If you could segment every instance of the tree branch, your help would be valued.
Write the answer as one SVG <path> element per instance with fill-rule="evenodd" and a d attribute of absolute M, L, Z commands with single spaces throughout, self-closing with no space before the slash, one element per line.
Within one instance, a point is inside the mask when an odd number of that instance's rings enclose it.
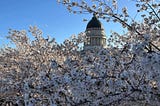
<path fill-rule="evenodd" d="M 149 3 L 147 3 L 147 4 L 153 12 L 160 22 L 160 17 L 158 15 Z"/>

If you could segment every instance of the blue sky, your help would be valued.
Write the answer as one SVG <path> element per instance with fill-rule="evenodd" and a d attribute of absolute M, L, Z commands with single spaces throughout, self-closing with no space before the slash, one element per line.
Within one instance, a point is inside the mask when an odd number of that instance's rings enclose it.
<path fill-rule="evenodd" d="M 55 38 L 57 42 L 61 43 L 62 42 L 67 38 L 74 34 L 77 34 L 84 31 L 88 22 L 83 22 L 84 18 L 89 20 L 92 18 L 92 14 L 77 14 L 79 15 L 69 13 L 64 6 L 57 3 L 56 0 L 1 0 L 0 5 L 0 45 L 8 43 L 4 39 L 7 34 L 9 29 L 24 30 L 22 29 L 28 30 L 30 25 L 34 26 L 35 25 L 39 27 L 43 32 L 45 36 L 50 35 L 50 36 Z M 106 34 L 108 35 L 112 34 L 109 32 L 112 30 L 117 32 L 122 33 L 124 29 L 118 24 L 110 23 L 104 22 L 106 21 L 101 20 L 105 28 Z M 135 11 L 135 8 L 133 8 L 133 2 L 129 2 L 124 0 L 120 0 L 120 6 L 125 6 L 126 4 L 130 10 L 131 11 Z M 134 15 L 133 16 L 137 13 L 134 12 L 130 12 Z"/>

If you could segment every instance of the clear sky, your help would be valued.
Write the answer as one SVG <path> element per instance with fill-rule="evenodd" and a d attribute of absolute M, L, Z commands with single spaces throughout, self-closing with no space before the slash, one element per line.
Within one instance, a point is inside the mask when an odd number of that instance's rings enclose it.
<path fill-rule="evenodd" d="M 92 18 L 92 14 L 81 14 L 83 15 L 77 14 L 79 15 L 69 13 L 64 6 L 57 3 L 56 0 L 1 0 L 0 5 L 0 45 L 5 44 L 6 42 L 4 38 L 8 33 L 8 29 L 12 29 L 23 30 L 23 29 L 28 30 L 30 25 L 34 26 L 35 25 L 39 27 L 43 32 L 45 36 L 50 35 L 50 36 L 55 38 L 57 42 L 61 43 L 62 41 L 63 43 L 64 39 L 68 38 L 73 34 L 77 34 L 84 31 L 88 22 L 83 22 L 84 18 L 89 20 Z M 106 34 L 108 35 L 112 34 L 110 32 L 111 30 L 116 31 L 120 33 L 122 33 L 124 29 L 118 24 L 108 23 L 102 20 L 101 20 L 105 28 Z M 125 5 L 129 6 L 131 12 L 135 10 L 135 8 L 133 8 L 133 2 L 127 2 L 130 0 L 120 0 L 120 5 Z M 133 12 L 133 16 L 137 13 Z"/>

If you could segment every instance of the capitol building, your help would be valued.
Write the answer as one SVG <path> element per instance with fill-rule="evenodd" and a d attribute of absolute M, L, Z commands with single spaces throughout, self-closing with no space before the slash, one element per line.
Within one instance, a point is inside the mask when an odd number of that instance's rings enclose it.
<path fill-rule="evenodd" d="M 84 48 L 82 49 L 87 50 L 95 49 L 98 48 L 96 49 L 102 48 L 106 48 L 106 36 L 104 28 L 102 24 L 98 19 L 96 15 L 94 14 L 92 18 L 88 23 L 85 31 L 86 33 L 87 39 L 84 43 Z"/>

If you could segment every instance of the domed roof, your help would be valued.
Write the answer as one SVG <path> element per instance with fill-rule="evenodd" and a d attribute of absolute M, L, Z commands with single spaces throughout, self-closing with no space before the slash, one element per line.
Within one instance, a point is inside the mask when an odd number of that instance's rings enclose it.
<path fill-rule="evenodd" d="M 103 29 L 103 27 L 101 23 L 97 18 L 95 14 L 94 14 L 92 18 L 87 25 L 86 29 L 91 28 L 99 28 Z"/>

